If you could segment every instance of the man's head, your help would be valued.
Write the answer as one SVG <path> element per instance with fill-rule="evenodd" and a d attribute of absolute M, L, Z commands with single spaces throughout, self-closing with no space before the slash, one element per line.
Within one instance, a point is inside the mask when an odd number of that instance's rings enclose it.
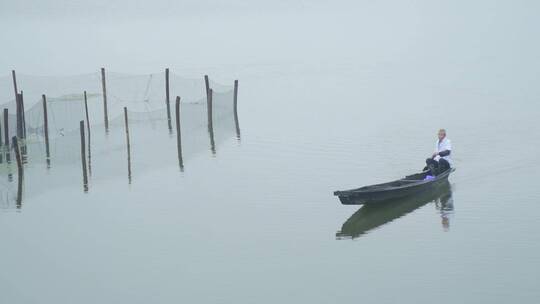
<path fill-rule="evenodd" d="M 444 129 L 440 129 L 438 132 L 438 136 L 439 140 L 443 140 L 446 136 L 446 130 Z"/>

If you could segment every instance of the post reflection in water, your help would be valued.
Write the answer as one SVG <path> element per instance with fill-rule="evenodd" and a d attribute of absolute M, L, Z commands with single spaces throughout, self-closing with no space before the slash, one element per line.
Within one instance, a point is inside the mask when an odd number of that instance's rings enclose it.
<path fill-rule="evenodd" d="M 17 209 L 21 209 L 22 208 L 23 190 L 23 185 L 24 181 L 23 174 L 18 174 L 17 194 L 16 199 L 16 207 Z"/>
<path fill-rule="evenodd" d="M 8 173 L 7 171 L 8 182 L 12 182 L 13 180 L 13 175 L 11 167 L 11 161 L 9 155 L 9 149 L 6 154 L 7 162 Z"/>
<path fill-rule="evenodd" d="M 208 130 L 210 142 L 210 148 L 213 156 L 214 155 L 216 154 L 216 149 L 214 133 L 213 118 L 213 90 L 209 89 L 208 95 L 207 106 L 207 111 L 208 119 L 207 117 L 208 123 Z"/>
<path fill-rule="evenodd" d="M 17 181 L 16 188 L 12 187 L 14 180 L 9 181 L 9 184 L 4 184 L 0 189 L 0 209 L 7 210 L 14 210 L 21 211 L 23 203 L 24 189 L 24 178 L 22 175 L 17 177 Z"/>
<path fill-rule="evenodd" d="M 88 165 L 88 173 L 91 178 L 92 174 L 92 162 L 91 151 L 90 140 L 88 143 L 88 157 L 87 161 Z M 50 168 L 50 163 L 48 159 L 48 168 Z"/>
<path fill-rule="evenodd" d="M 19 211 L 22 209 L 24 192 L 24 174 L 21 174 L 21 171 L 14 173 L 11 165 L 7 164 L 5 168 L 7 172 L 7 183 L 0 183 L 0 209 L 11 210 L 15 210 Z M 14 178 L 16 175 L 16 179 Z"/>
<path fill-rule="evenodd" d="M 238 114 L 236 110 L 235 109 L 234 114 L 235 127 L 236 133 L 236 137 L 239 142 L 241 139 L 240 127 L 239 122 Z"/>
<path fill-rule="evenodd" d="M 417 195 L 405 198 L 388 201 L 370 205 L 364 205 L 342 224 L 341 230 L 336 233 L 336 239 L 354 239 L 359 237 L 394 220 L 404 216 L 429 203 L 434 201 L 451 209 L 444 209 L 447 212 L 447 210 L 453 210 L 453 205 L 451 187 L 448 181 L 435 188 Z M 440 209 L 443 225 L 446 231 L 449 226 L 448 212 L 443 215 L 443 209 Z"/>
<path fill-rule="evenodd" d="M 131 158 L 131 150 L 129 145 L 128 144 L 127 150 L 127 154 L 128 172 L 128 184 L 131 184 L 132 182 L 132 175 Z"/>
<path fill-rule="evenodd" d="M 210 142 L 210 149 L 212 153 L 212 155 L 216 156 L 216 149 L 214 133 L 213 125 L 210 125 L 208 130 Z"/>
<path fill-rule="evenodd" d="M 180 171 L 183 172 L 184 168 L 182 152 L 182 145 L 181 132 L 180 111 L 180 98 L 178 95 L 176 98 L 175 110 L 176 124 L 177 144 L 178 161 L 179 163 Z"/>
<path fill-rule="evenodd" d="M 234 82 L 234 86 L 233 105 L 233 109 L 235 125 L 236 133 L 237 140 L 240 141 L 241 137 L 240 135 L 240 131 L 238 115 L 238 106 L 237 102 L 238 98 L 238 80 L 235 80 Z"/>

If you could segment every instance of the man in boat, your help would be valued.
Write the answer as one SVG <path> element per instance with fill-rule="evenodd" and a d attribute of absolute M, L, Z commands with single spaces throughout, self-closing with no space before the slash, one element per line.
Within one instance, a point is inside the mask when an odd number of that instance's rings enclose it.
<path fill-rule="evenodd" d="M 452 148 L 450 139 L 447 138 L 445 129 L 440 129 L 438 132 L 438 139 L 435 144 L 435 149 L 433 154 L 431 158 L 426 159 L 426 166 L 425 170 L 429 169 L 431 171 L 431 175 L 435 176 L 451 168 L 452 167 L 451 152 Z"/>

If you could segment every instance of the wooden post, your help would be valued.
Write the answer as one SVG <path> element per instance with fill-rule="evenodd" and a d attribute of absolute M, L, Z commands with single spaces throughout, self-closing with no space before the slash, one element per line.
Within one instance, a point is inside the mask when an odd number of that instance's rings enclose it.
<path fill-rule="evenodd" d="M 2 147 L 3 145 L 2 135 L 1 128 L 1 123 L 0 126 L 0 147 L 4 148 Z M 3 163 L 3 149 L 0 149 L 0 163 Z"/>
<path fill-rule="evenodd" d="M 10 150 L 9 149 L 10 144 L 9 133 L 9 122 L 8 109 L 6 108 L 5 107 L 3 113 L 4 123 L 4 137 L 6 149 Z"/>
<path fill-rule="evenodd" d="M 13 84 L 15 96 L 17 98 L 18 91 L 16 78 L 16 74 L 15 70 L 12 70 L 12 74 Z M 8 140 L 9 142 L 9 139 Z"/>
<path fill-rule="evenodd" d="M 126 136 L 127 149 L 128 167 L 128 180 L 131 185 L 131 163 L 130 146 L 129 127 L 128 120 L 128 116 L 127 107 L 124 107 L 125 128 Z"/>
<path fill-rule="evenodd" d="M 19 210 L 22 206 L 22 186 L 24 174 L 23 165 L 21 154 L 18 143 L 18 139 L 15 135 L 12 139 L 12 146 L 14 147 L 17 165 L 18 171 L 18 187 L 16 201 L 17 207 Z"/>
<path fill-rule="evenodd" d="M 182 151 L 181 144 L 181 136 L 180 115 L 180 98 L 178 95 L 176 98 L 176 106 L 175 110 L 176 118 L 176 123 L 177 143 L 178 158 L 180 169 L 182 172 L 184 168 L 183 163 Z"/>
<path fill-rule="evenodd" d="M 172 131 L 171 117 L 170 104 L 170 100 L 169 81 L 169 68 L 166 68 L 165 72 L 166 90 L 166 105 L 167 113 L 168 125 L 169 131 L 173 132 Z"/>
<path fill-rule="evenodd" d="M 26 136 L 26 130 L 25 113 L 24 100 L 23 96 L 23 92 L 21 89 L 20 96 L 20 106 L 21 124 L 22 132 L 21 130 L 22 140 L 21 151 L 23 164 L 27 162 L 27 157 Z"/>
<path fill-rule="evenodd" d="M 1 130 L 2 128 L 1 123 L 0 126 L 0 147 L 3 146 L 4 142 L 3 138 L 2 140 L 3 134 Z M 0 154 L 1 156 L 1 151 Z"/>
<path fill-rule="evenodd" d="M 80 128 L 81 148 L 81 161 L 82 165 L 83 181 L 83 188 L 85 192 L 88 192 L 88 180 L 87 169 L 86 158 L 85 137 L 85 131 L 84 122 L 82 119 L 80 122 Z"/>
<path fill-rule="evenodd" d="M 204 75 L 206 94 L 207 98 L 207 102 L 208 102 L 209 96 L 209 92 L 210 88 L 209 83 L 209 79 L 208 75 Z"/>
<path fill-rule="evenodd" d="M 234 116 L 236 132 L 237 139 L 240 140 L 240 131 L 238 115 L 237 107 L 238 91 L 238 80 L 235 80 L 234 85 L 234 95 L 233 100 Z"/>
<path fill-rule="evenodd" d="M 6 153 L 6 160 L 9 164 L 11 162 L 10 155 L 10 146 L 9 127 L 9 122 L 8 109 L 6 108 L 4 108 L 4 116 L 3 114 L 4 122 L 4 138 L 5 142 L 4 146 Z"/>
<path fill-rule="evenodd" d="M 213 125 L 213 108 L 212 110 L 213 104 L 212 106 L 213 100 L 213 90 L 209 88 L 208 96 L 209 96 L 207 104 L 208 124 L 208 129 L 212 154 L 216 155 L 216 150 L 215 143 Z"/>
<path fill-rule="evenodd" d="M 16 136 L 20 136 L 20 121 L 19 117 L 20 109 L 20 97 L 18 93 L 16 94 L 15 107 L 15 116 L 16 122 Z"/>
<path fill-rule="evenodd" d="M 129 131 L 128 116 L 127 107 L 124 107 L 124 113 L 125 123 L 126 141 L 129 149 L 130 144 Z"/>
<path fill-rule="evenodd" d="M 234 111 L 236 114 L 237 110 L 237 105 L 238 89 L 238 80 L 235 80 L 234 83 L 234 90 L 233 101 Z"/>
<path fill-rule="evenodd" d="M 102 88 L 103 98 L 104 114 L 104 118 L 105 128 L 106 132 L 108 132 L 108 115 L 107 98 L 106 85 L 105 70 L 106 69 L 102 68 L 101 69 Z"/>
<path fill-rule="evenodd" d="M 17 129 L 17 135 L 19 135 L 19 115 L 18 117 L 19 109 L 19 97 L 17 83 L 16 78 L 16 74 L 15 70 L 12 70 L 12 77 L 15 96 L 16 109 L 17 125 L 16 123 Z M 10 164 L 11 160 L 9 145 L 9 136 L 8 132 L 9 132 L 7 125 L 8 122 L 7 109 L 4 109 L 4 123 L 5 131 L 6 151 L 6 161 Z M 16 138 L 13 138 L 16 140 L 13 142 L 17 142 Z M 18 196 L 17 201 L 19 198 Z M 18 151 L 18 146 L 17 149 Z"/>
<path fill-rule="evenodd" d="M 46 95 L 44 94 L 42 95 L 42 99 L 44 118 L 44 133 L 46 152 L 46 154 L 47 162 L 50 158 L 50 152 L 49 139 L 48 120 L 48 115 L 47 106 Z"/>
<path fill-rule="evenodd" d="M 87 93 L 88 92 L 84 91 L 84 98 L 85 114 L 87 129 L 88 137 L 88 141 L 90 144 L 90 127 L 89 116 L 87 100 Z"/>
<path fill-rule="evenodd" d="M 207 103 L 207 118 L 208 126 L 209 130 L 212 126 L 213 128 L 213 90 L 211 89 L 209 89 Z"/>
<path fill-rule="evenodd" d="M 90 126 L 88 109 L 87 98 L 87 93 L 88 92 L 84 91 L 84 99 L 85 113 L 87 130 L 88 146 L 88 170 L 90 177 L 92 173 L 91 168 L 91 133 Z"/>
<path fill-rule="evenodd" d="M 17 133 L 16 133 L 18 138 L 22 138 L 22 122 L 21 105 L 21 101 L 20 103 L 21 98 L 21 94 L 17 93 L 16 104 L 16 121 Z"/>
<path fill-rule="evenodd" d="M 25 114 L 24 99 L 23 95 L 23 91 L 21 91 L 20 96 L 21 111 L 22 119 L 22 136 L 25 141 L 26 139 L 26 127 Z M 26 154 L 25 142 L 23 142 L 23 155 Z"/>

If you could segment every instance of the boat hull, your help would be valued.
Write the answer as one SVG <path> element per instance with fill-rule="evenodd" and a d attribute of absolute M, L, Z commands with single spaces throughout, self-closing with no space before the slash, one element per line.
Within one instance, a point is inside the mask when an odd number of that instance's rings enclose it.
<path fill-rule="evenodd" d="M 454 170 L 451 169 L 441 174 L 434 179 L 429 181 L 419 180 L 412 182 L 407 178 L 389 183 L 365 187 L 353 190 L 343 191 L 337 191 L 334 193 L 339 199 L 342 204 L 347 205 L 353 205 L 374 204 L 407 197 L 418 194 L 431 189 L 436 188 L 448 181 L 449 174 Z M 397 186 L 390 186 L 393 184 L 408 181 L 408 184 Z M 417 174 L 413 176 L 417 177 L 421 177 L 422 173 Z M 388 184 L 388 188 L 384 186 Z"/>

